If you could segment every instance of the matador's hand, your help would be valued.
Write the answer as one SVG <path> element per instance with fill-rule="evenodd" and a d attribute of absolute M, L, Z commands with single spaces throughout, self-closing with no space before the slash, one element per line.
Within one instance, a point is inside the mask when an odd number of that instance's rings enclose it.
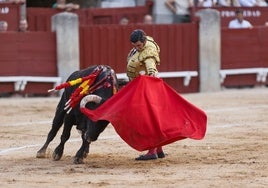
<path fill-rule="evenodd" d="M 156 77 L 157 77 L 157 73 L 150 73 L 149 76 Z"/>

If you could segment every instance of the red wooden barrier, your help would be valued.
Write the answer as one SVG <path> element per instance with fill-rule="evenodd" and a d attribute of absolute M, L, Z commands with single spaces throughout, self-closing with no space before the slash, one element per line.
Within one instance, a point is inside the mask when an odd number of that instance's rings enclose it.
<path fill-rule="evenodd" d="M 259 34 L 259 29 L 223 29 L 222 32 L 222 66 L 221 64 L 222 69 L 235 68 L 259 67 L 262 67 L 262 64 L 260 60 L 260 51 L 261 47 L 259 39 L 260 39 Z"/>
<path fill-rule="evenodd" d="M 117 25 L 102 25 L 80 26 L 80 46 L 81 68 L 97 64 L 107 64 L 114 68 L 117 73 L 126 73 L 126 57 L 129 51 L 132 47 L 129 41 L 129 35 L 135 29 L 140 28 L 157 41 L 161 49 L 161 64 L 159 67 L 159 72 L 182 71 L 198 71 L 198 25 L 194 24 L 154 25 L 145 25 L 144 24 L 123 26 Z M 56 53 L 56 44 L 55 33 L 47 32 L 29 32 L 25 33 L 13 32 L 7 32 L 5 33 L 0 33 L 0 76 L 57 76 Z M 238 30 L 222 29 L 222 62 L 221 69 L 231 69 L 252 68 L 259 67 L 268 68 L 268 27 L 261 27 L 257 28 Z M 164 78 L 165 81 L 180 93 L 198 92 L 199 81 L 198 77 L 192 77 L 189 86 L 183 85 L 183 78 Z M 256 85 L 256 74 L 246 74 L 244 75 L 228 75 L 223 84 L 225 86 L 251 86 Z M 47 89 L 52 88 L 52 84 L 36 83 L 31 83 L 26 86 L 25 93 L 39 93 L 46 94 Z M 0 84 L 0 93 L 10 92 L 14 92 L 14 83 L 1 83 Z"/>
<path fill-rule="evenodd" d="M 222 39 L 221 44 L 222 48 L 221 69 L 230 69 L 253 68 L 257 68 L 259 67 L 268 68 L 268 55 L 267 51 L 268 47 L 268 27 L 257 27 L 259 28 L 247 29 L 222 29 Z M 235 86 L 252 85 L 250 86 L 256 85 L 256 74 L 250 74 L 246 75 L 237 75 L 229 76 L 225 79 L 224 86 Z"/>
<path fill-rule="evenodd" d="M 57 76 L 56 53 L 56 38 L 55 33 L 47 32 L 29 32 L 25 33 L 15 32 L 0 33 L 0 76 Z M 48 84 L 40 83 L 36 84 L 32 83 L 33 84 L 27 84 L 25 91 L 25 93 L 47 93 L 47 89 L 53 88 L 53 84 Z M 10 92 L 14 92 L 14 83 L 4 83 L 6 84 L 0 82 L 0 89 L 1 93 Z"/>
<path fill-rule="evenodd" d="M 7 21 L 8 25 L 8 31 L 18 31 L 19 22 L 20 18 L 20 4 L 6 3 L 0 3 L 0 21 Z"/>
<path fill-rule="evenodd" d="M 15 76 L 13 75 L 21 76 L 57 76 L 56 59 L 56 44 L 55 33 L 47 32 L 33 32 L 19 33 L 7 32 L 5 33 L 1 33 L 0 38 L 0 59 L 1 63 L 0 74 L 2 76 Z"/>

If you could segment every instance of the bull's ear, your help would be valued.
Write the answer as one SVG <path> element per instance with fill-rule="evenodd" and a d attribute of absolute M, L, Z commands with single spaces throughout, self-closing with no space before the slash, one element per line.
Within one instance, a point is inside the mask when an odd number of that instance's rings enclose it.
<path fill-rule="evenodd" d="M 84 97 L 83 98 L 80 103 L 80 108 L 84 108 L 88 102 L 93 102 L 98 104 L 100 103 L 102 99 L 101 97 L 97 95 L 91 94 L 92 95 L 88 95 Z"/>

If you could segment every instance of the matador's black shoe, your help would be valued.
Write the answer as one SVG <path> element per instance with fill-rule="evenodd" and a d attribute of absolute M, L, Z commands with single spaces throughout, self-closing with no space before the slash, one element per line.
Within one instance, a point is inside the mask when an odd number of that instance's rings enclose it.
<path fill-rule="evenodd" d="M 147 154 L 143 155 L 138 156 L 140 157 L 135 158 L 135 160 L 153 160 L 157 159 L 157 154 Z"/>
<path fill-rule="evenodd" d="M 165 154 L 162 150 L 162 152 L 158 152 L 157 154 L 158 158 L 165 158 Z"/>

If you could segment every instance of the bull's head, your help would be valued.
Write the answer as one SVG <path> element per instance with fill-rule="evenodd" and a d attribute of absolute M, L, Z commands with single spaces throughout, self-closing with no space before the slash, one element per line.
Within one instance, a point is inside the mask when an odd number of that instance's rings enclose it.
<path fill-rule="evenodd" d="M 94 122 L 90 119 L 87 119 L 86 124 L 87 129 L 85 135 L 85 139 L 89 142 L 96 141 L 101 132 L 105 129 L 109 122 L 105 121 L 102 121 Z M 99 104 L 102 102 L 102 98 L 101 97 L 97 95 L 92 94 L 86 96 L 81 100 L 80 105 L 81 108 L 86 107 L 87 104 L 90 106 L 93 103 L 95 103 L 94 107 L 97 104 Z M 92 103 L 91 104 L 88 104 L 88 103 Z"/>

